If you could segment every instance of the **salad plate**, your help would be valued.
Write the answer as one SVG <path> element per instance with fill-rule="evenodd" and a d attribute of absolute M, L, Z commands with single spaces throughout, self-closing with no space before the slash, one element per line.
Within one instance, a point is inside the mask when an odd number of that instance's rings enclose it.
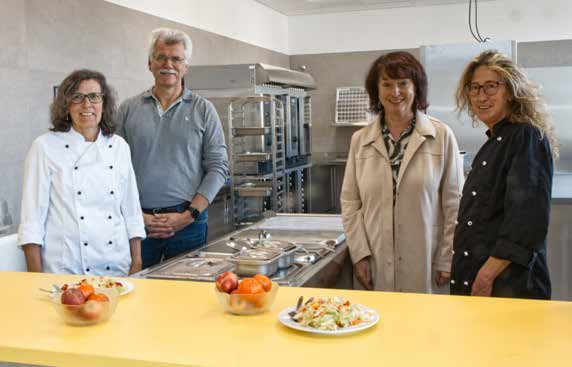
<path fill-rule="evenodd" d="M 118 281 L 118 283 L 121 283 L 122 287 L 119 293 L 120 296 L 122 296 L 132 292 L 133 291 L 135 287 L 133 283 L 122 279 L 123 280 Z"/>
<path fill-rule="evenodd" d="M 118 280 L 107 277 L 99 276 L 82 279 L 79 283 L 72 283 L 71 286 L 74 287 L 78 286 L 82 283 L 86 283 L 90 285 L 95 289 L 99 288 L 116 289 L 120 297 L 130 293 L 134 290 L 135 286 L 132 282 L 122 279 Z M 66 289 L 70 285 L 64 284 L 60 286 L 55 285 L 51 292 L 56 293 L 60 292 Z"/>
<path fill-rule="evenodd" d="M 308 326 L 304 326 L 292 319 L 293 318 L 289 315 L 296 310 L 296 306 L 288 307 L 281 311 L 278 317 L 280 322 L 287 327 L 298 330 L 314 334 L 331 335 L 342 335 L 354 333 L 363 330 L 367 329 L 375 325 L 379 320 L 379 315 L 375 310 L 361 305 L 355 305 L 360 307 L 367 316 L 368 316 L 366 320 L 356 325 L 335 329 L 337 330 L 324 330 Z"/>

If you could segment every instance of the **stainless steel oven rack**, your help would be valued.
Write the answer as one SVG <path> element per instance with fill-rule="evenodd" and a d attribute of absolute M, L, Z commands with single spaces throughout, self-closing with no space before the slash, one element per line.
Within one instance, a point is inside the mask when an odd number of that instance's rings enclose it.
<path fill-rule="evenodd" d="M 233 216 L 235 226 L 245 225 L 259 219 L 264 211 L 269 210 L 276 212 L 283 212 L 285 185 L 284 106 L 280 100 L 272 96 L 246 96 L 233 98 L 228 106 L 228 129 L 229 135 L 228 144 L 230 163 L 231 195 L 233 206 Z"/>

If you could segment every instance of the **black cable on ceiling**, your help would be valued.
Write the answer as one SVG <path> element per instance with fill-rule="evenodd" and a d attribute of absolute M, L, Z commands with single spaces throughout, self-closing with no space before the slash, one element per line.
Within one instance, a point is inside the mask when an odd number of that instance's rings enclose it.
<path fill-rule="evenodd" d="M 469 17 L 468 21 L 469 29 L 473 37 L 477 42 L 482 43 L 486 42 L 491 39 L 488 37 L 483 38 L 480 34 L 478 27 L 478 5 L 477 0 L 475 0 L 475 29 L 476 33 L 473 31 L 471 15 L 472 7 L 472 0 L 469 0 Z"/>
<path fill-rule="evenodd" d="M 483 43 L 491 39 L 488 37 L 482 38 L 479 32 L 478 25 L 478 7 L 477 0 L 473 0 L 475 1 L 475 25 L 476 33 Z"/>

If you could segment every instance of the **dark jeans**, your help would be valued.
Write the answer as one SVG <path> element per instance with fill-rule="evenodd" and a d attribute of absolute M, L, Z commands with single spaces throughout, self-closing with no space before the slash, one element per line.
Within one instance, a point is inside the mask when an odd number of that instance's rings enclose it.
<path fill-rule="evenodd" d="M 161 239 L 147 238 L 142 241 L 141 252 L 142 257 L 143 269 L 156 264 L 163 260 L 173 257 L 182 253 L 191 251 L 205 244 L 208 230 L 208 210 L 204 210 L 201 214 L 198 219 L 188 226 L 177 232 L 172 237 L 165 239 Z"/>

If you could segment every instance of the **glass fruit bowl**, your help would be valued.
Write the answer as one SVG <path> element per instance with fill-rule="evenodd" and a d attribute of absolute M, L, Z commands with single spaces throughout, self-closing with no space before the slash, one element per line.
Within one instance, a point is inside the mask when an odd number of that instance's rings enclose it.
<path fill-rule="evenodd" d="M 89 300 L 84 303 L 75 305 L 67 304 L 62 304 L 62 296 L 63 292 L 53 293 L 51 297 L 51 302 L 59 316 L 66 324 L 80 326 L 91 325 L 106 321 L 112 316 L 116 308 L 119 296 L 116 290 L 108 288 L 96 288 L 94 293 L 105 295 L 108 300 Z"/>
<path fill-rule="evenodd" d="M 220 304 L 226 312 L 237 315 L 250 315 L 262 313 L 268 311 L 272 305 L 278 292 L 279 285 L 272 281 L 272 288 L 267 292 L 256 294 L 230 294 L 220 291 L 215 287 L 215 292 Z"/>

